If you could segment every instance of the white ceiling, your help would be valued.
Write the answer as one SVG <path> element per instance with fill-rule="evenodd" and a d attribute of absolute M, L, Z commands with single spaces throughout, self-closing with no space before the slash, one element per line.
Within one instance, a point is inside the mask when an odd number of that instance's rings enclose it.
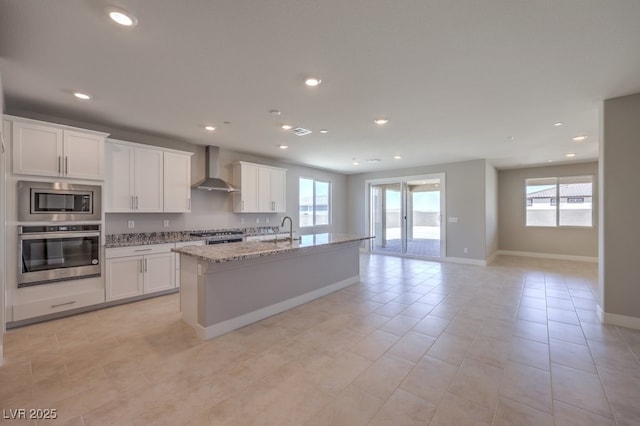
<path fill-rule="evenodd" d="M 162 135 L 197 144 L 208 144 L 351 174 L 362 172 L 485 158 L 499 168 L 596 159 L 598 155 L 600 107 L 603 99 L 640 92 L 640 0 L 235 0 L 116 0 L 112 3 L 93 0 L 0 0 L 0 67 L 8 110 L 26 110 L 121 128 Z M 137 16 L 139 23 L 134 29 L 122 29 L 107 19 L 104 7 L 116 4 Z M 302 138 L 279 128 L 284 122 L 314 131 Z M 303 85 L 305 75 L 319 75 L 324 82 L 314 89 Z M 73 91 L 89 92 L 95 99 L 83 102 L 71 97 Z M 381 128 L 372 122 L 379 115 L 391 121 Z M 205 123 L 217 126 L 212 134 L 203 129 Z M 585 142 L 573 142 L 572 136 L 587 135 Z M 281 110 L 281 117 L 269 115 L 271 109 Z M 572 161 L 564 156 L 571 151 L 577 154 Z M 330 131 L 325 136 L 317 132 L 324 127 Z M 288 151 L 278 149 L 279 144 L 288 144 Z M 557 120 L 566 123 L 561 127 L 552 126 Z M 362 163 L 354 167 L 353 157 Z"/>

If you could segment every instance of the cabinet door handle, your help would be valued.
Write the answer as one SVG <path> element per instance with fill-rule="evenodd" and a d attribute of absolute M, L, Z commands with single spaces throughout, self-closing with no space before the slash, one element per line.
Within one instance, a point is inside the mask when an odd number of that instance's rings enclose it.
<path fill-rule="evenodd" d="M 58 174 L 61 174 L 61 170 L 62 158 L 61 156 L 58 156 Z"/>
<path fill-rule="evenodd" d="M 134 195 L 130 196 L 130 209 L 133 210 L 134 210 L 134 196 L 132 196 Z"/>
<path fill-rule="evenodd" d="M 271 204 L 272 204 L 272 211 L 275 211 L 275 203 L 273 200 Z"/>
<path fill-rule="evenodd" d="M 139 202 L 137 194 L 135 197 L 135 210 L 138 210 Z"/>
<path fill-rule="evenodd" d="M 146 273 L 148 269 L 147 268 L 147 259 L 144 259 L 144 270 Z"/>
<path fill-rule="evenodd" d="M 65 156 L 65 175 L 69 174 L 68 173 L 68 156 Z"/>
<path fill-rule="evenodd" d="M 152 248 L 148 248 L 146 249 L 137 249 L 133 251 L 138 252 L 152 251 Z"/>
<path fill-rule="evenodd" d="M 56 308 L 62 306 L 70 305 L 76 303 L 76 301 L 69 301 L 71 302 L 67 302 L 58 304 L 51 305 L 51 308 Z"/>

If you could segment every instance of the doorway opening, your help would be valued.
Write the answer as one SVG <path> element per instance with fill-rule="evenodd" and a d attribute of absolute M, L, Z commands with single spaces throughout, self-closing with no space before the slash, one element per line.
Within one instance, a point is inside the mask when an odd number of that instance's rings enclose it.
<path fill-rule="evenodd" d="M 371 235 L 376 237 L 370 241 L 370 252 L 424 258 L 440 258 L 445 256 L 445 228 L 441 218 L 444 217 L 445 184 L 444 173 L 421 176 L 368 181 L 369 203 L 369 221 Z"/>

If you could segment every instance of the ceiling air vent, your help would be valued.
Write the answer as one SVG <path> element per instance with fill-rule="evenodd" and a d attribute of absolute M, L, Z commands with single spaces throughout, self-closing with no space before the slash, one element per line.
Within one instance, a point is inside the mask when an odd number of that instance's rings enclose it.
<path fill-rule="evenodd" d="M 298 127 L 291 130 L 293 133 L 299 136 L 304 136 L 309 134 L 313 132 L 310 130 L 299 127 Z"/>

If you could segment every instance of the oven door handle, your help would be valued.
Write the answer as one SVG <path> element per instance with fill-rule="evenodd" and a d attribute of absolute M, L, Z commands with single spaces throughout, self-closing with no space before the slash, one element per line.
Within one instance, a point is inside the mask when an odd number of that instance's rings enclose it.
<path fill-rule="evenodd" d="M 42 239 L 65 238 L 93 237 L 99 237 L 101 232 L 79 232 L 75 233 L 71 232 L 65 232 L 61 233 L 53 232 L 51 233 L 26 234 L 22 234 L 17 237 L 21 240 L 35 240 Z"/>

